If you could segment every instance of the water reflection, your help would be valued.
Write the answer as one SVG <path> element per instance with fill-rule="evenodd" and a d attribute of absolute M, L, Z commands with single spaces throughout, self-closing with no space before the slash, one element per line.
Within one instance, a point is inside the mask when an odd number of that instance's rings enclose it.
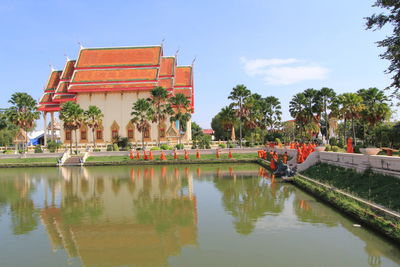
<path fill-rule="evenodd" d="M 289 214 L 296 224 L 321 226 L 328 228 L 342 227 L 362 242 L 366 257 L 365 262 L 372 266 L 380 266 L 384 257 L 400 264 L 399 250 L 366 229 L 353 227 L 353 222 L 291 185 L 282 183 L 263 170 L 253 165 L 236 166 L 222 165 L 188 166 L 171 166 L 115 167 L 42 169 L 20 170 L 16 169 L 3 171 L 0 178 L 0 218 L 9 216 L 13 235 L 24 236 L 38 229 L 41 223 L 44 227 L 53 251 L 64 251 L 70 259 L 77 258 L 86 266 L 153 266 L 168 265 L 170 257 L 181 255 L 184 247 L 199 248 L 198 228 L 197 199 L 194 184 L 205 182 L 212 185 L 215 192 L 206 192 L 218 196 L 219 204 L 232 221 L 227 227 L 232 227 L 238 235 L 248 238 L 257 232 L 258 223 L 275 218 L 284 218 Z"/>

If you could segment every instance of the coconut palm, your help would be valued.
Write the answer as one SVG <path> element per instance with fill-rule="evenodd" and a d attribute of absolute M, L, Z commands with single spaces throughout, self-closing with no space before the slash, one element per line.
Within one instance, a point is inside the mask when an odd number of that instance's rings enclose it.
<path fill-rule="evenodd" d="M 270 97 L 263 98 L 260 104 L 261 105 L 261 109 L 262 117 L 261 125 L 265 125 L 265 127 L 270 129 L 271 130 L 272 130 L 278 126 L 281 120 L 281 114 L 282 116 L 281 108 L 281 104 L 278 98 L 277 98 L 273 96 L 268 96 Z"/>
<path fill-rule="evenodd" d="M 147 100 L 149 100 L 153 108 L 154 113 L 153 116 L 152 121 L 156 123 L 157 123 L 158 132 L 157 141 L 159 147 L 160 143 L 160 126 L 162 122 L 166 119 L 168 115 L 172 115 L 173 111 L 170 104 L 168 101 L 170 94 L 165 88 L 161 87 L 155 87 L 151 92 L 151 97 Z"/>
<path fill-rule="evenodd" d="M 244 106 L 245 99 L 251 95 L 251 92 L 243 85 L 237 85 L 237 86 L 233 88 L 228 98 L 234 101 L 232 105 L 236 107 L 237 116 L 239 117 L 239 127 L 240 143 L 240 147 L 242 147 L 242 127 L 243 121 L 245 117 L 244 110 L 243 106 Z"/>
<path fill-rule="evenodd" d="M 191 112 L 192 110 L 190 106 L 190 102 L 186 96 L 183 94 L 179 93 L 174 96 L 173 96 L 169 99 L 171 104 L 173 108 L 173 114 L 170 118 L 171 123 L 176 122 L 178 122 L 179 126 L 178 128 L 179 134 L 179 144 L 181 144 L 181 139 L 184 132 L 186 132 L 186 125 L 189 120 L 190 120 L 191 116 Z"/>
<path fill-rule="evenodd" d="M 318 91 L 319 97 L 322 103 L 322 107 L 324 115 L 324 118 L 326 126 L 326 137 L 328 141 L 329 139 L 329 121 L 328 108 L 332 102 L 336 94 L 333 89 L 325 87 L 323 87 Z"/>
<path fill-rule="evenodd" d="M 37 103 L 29 94 L 25 93 L 18 92 L 13 94 L 8 102 L 13 105 L 6 110 L 6 116 L 11 123 L 21 128 L 26 132 L 34 127 L 35 120 L 39 119 L 40 114 L 37 110 Z M 28 140 L 25 140 L 25 144 L 23 150 L 25 150 L 25 145 L 27 145 Z"/>
<path fill-rule="evenodd" d="M 104 116 L 101 111 L 99 107 L 91 105 L 88 108 L 88 110 L 84 111 L 84 121 L 87 126 L 92 129 L 93 144 L 94 150 L 96 147 L 96 138 L 95 133 L 96 129 L 100 127 L 102 125 L 102 121 Z"/>
<path fill-rule="evenodd" d="M 131 120 L 132 123 L 135 124 L 139 132 L 141 133 L 142 137 L 142 146 L 143 150 L 145 148 L 144 143 L 144 133 L 149 130 L 150 126 L 149 122 L 151 121 L 154 115 L 151 106 L 150 102 L 145 99 L 138 99 L 133 105 L 131 114 L 133 117 Z"/>
<path fill-rule="evenodd" d="M 77 154 L 78 148 L 78 144 L 77 131 L 81 126 L 84 122 L 84 111 L 80 106 L 80 105 L 74 102 L 70 101 L 68 101 L 62 105 L 60 112 L 59 119 L 63 121 L 63 128 L 66 130 L 74 131 L 75 135 L 75 150 Z M 70 150 L 72 153 L 72 139 L 71 137 L 70 144 Z"/>
<path fill-rule="evenodd" d="M 342 108 L 341 113 L 343 114 L 344 122 L 344 128 L 346 128 L 346 124 L 347 120 L 351 119 L 351 124 L 354 142 L 356 143 L 355 129 L 354 124 L 354 120 L 360 117 L 361 113 L 362 112 L 364 108 L 363 99 L 362 97 L 355 93 L 345 93 L 339 96 L 339 101 L 341 102 Z M 345 135 L 345 139 L 346 141 L 346 137 Z"/>
<path fill-rule="evenodd" d="M 235 124 L 237 121 L 237 117 L 235 116 L 235 112 L 232 107 L 233 106 L 227 106 L 223 108 L 222 109 L 220 113 L 220 118 L 222 127 L 226 130 L 231 130 L 231 139 L 234 134 L 235 128 Z"/>

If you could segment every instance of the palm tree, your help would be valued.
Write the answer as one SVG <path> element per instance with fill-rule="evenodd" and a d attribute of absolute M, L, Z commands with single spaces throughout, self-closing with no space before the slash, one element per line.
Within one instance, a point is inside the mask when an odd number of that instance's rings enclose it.
<path fill-rule="evenodd" d="M 149 130 L 150 125 L 149 124 L 149 120 L 150 122 L 153 116 L 153 111 L 152 111 L 150 102 L 149 102 L 145 99 L 138 99 L 133 105 L 131 114 L 133 117 L 130 121 L 135 124 L 139 132 L 141 133 L 142 137 L 142 147 L 144 150 L 144 133 Z"/>
<path fill-rule="evenodd" d="M 65 130 L 67 130 L 74 131 L 75 135 L 75 152 L 76 154 L 78 150 L 77 147 L 78 143 L 77 134 L 77 130 L 80 128 L 84 121 L 84 111 L 80 106 L 80 105 L 74 102 L 70 101 L 64 103 L 61 108 L 59 117 L 63 122 L 63 126 Z M 70 149 L 72 153 L 72 139 L 71 137 L 70 144 Z"/>
<path fill-rule="evenodd" d="M 158 146 L 160 146 L 160 127 L 161 123 L 165 120 L 168 115 L 172 115 L 173 111 L 170 104 L 168 101 L 170 95 L 169 93 L 165 88 L 161 87 L 155 87 L 151 92 L 151 98 L 148 99 L 152 105 L 153 107 L 154 114 L 153 115 L 152 121 L 159 124 L 157 126 L 158 130 L 158 134 L 157 138 Z"/>
<path fill-rule="evenodd" d="M 169 98 L 171 106 L 172 104 L 174 114 L 170 117 L 171 124 L 172 123 L 177 121 L 179 124 L 178 130 L 179 132 L 179 144 L 181 144 L 181 139 L 182 135 L 186 130 L 186 125 L 189 120 L 190 120 L 191 116 L 191 111 L 190 102 L 184 94 L 179 93 Z"/>
<path fill-rule="evenodd" d="M 364 108 L 363 99 L 362 97 L 355 93 L 345 93 L 339 96 L 339 101 L 340 101 L 342 105 L 342 109 L 341 113 L 343 114 L 344 120 L 344 128 L 346 128 L 346 123 L 349 118 L 351 120 L 351 124 L 353 135 L 353 139 L 355 144 L 357 144 L 356 141 L 354 122 L 354 120 L 360 117 L 361 113 Z M 345 137 L 345 143 L 346 141 L 346 135 Z"/>
<path fill-rule="evenodd" d="M 332 102 L 336 94 L 333 89 L 325 87 L 322 87 L 318 92 L 320 98 L 322 102 L 322 107 L 324 114 L 324 118 L 326 126 L 326 137 L 328 141 L 329 139 L 329 127 L 328 108 Z"/>
<path fill-rule="evenodd" d="M 281 120 L 281 114 L 282 116 L 281 108 L 281 104 L 278 98 L 277 98 L 273 96 L 268 96 L 270 97 L 263 98 L 261 102 L 262 124 L 263 125 L 271 130 L 272 130 L 278 126 Z"/>
<path fill-rule="evenodd" d="M 243 106 L 246 98 L 250 96 L 251 94 L 250 90 L 247 89 L 246 86 L 242 85 L 237 85 L 237 86 L 233 88 L 228 99 L 230 99 L 234 101 L 233 106 L 234 106 L 238 109 L 236 109 L 237 115 L 239 118 L 239 127 L 240 143 L 240 147 L 242 147 L 242 125 L 244 117 L 245 117 L 244 110 Z"/>
<path fill-rule="evenodd" d="M 34 127 L 35 120 L 39 119 L 40 114 L 37 110 L 37 102 L 29 94 L 25 93 L 18 92 L 13 94 L 8 102 L 13 105 L 6 111 L 6 116 L 10 122 L 18 127 L 22 128 L 26 133 Z M 25 144 L 23 148 L 24 152 L 28 141 L 29 140 L 25 140 Z M 46 135 L 46 128 L 45 133 Z"/>
<path fill-rule="evenodd" d="M 307 107 L 307 100 L 304 94 L 305 93 L 299 93 L 295 95 L 294 95 L 292 99 L 289 104 L 289 110 L 290 114 L 295 120 L 296 124 L 298 124 L 301 132 L 305 131 L 305 125 L 306 125 L 310 122 L 311 118 L 309 112 L 306 107 Z"/>
<path fill-rule="evenodd" d="M 96 106 L 90 105 L 88 108 L 88 110 L 84 111 L 84 119 L 85 123 L 88 127 L 92 129 L 93 144 L 94 150 L 96 147 L 96 141 L 95 130 L 101 126 L 102 124 L 102 120 L 104 116 L 102 113 L 102 111 Z"/>
<path fill-rule="evenodd" d="M 389 98 L 383 93 L 385 92 L 375 88 L 371 88 L 367 89 L 361 89 L 356 92 L 363 98 L 363 102 L 365 109 L 361 112 L 361 116 L 364 121 L 368 124 L 368 133 L 379 123 L 390 117 L 391 114 Z M 364 138 L 366 137 L 365 126 L 364 128 Z"/>
<path fill-rule="evenodd" d="M 226 130 L 231 130 L 231 139 L 233 135 L 235 130 L 235 124 L 237 121 L 237 119 L 235 115 L 235 111 L 233 109 L 231 105 L 223 108 L 222 109 L 220 113 L 220 118 L 222 127 Z"/>

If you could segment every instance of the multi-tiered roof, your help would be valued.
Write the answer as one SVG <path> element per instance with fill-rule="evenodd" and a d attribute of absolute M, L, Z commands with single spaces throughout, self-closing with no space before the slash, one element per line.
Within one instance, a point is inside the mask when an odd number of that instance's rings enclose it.
<path fill-rule="evenodd" d="M 194 107 L 193 78 L 193 70 L 192 66 L 177 66 L 177 61 L 175 56 L 163 56 L 163 50 L 161 45 L 157 46 L 134 47 L 96 48 L 81 48 L 79 55 L 77 60 L 67 60 L 63 71 L 52 71 L 40 102 L 39 110 L 44 111 L 59 111 L 62 103 L 68 101 L 76 101 L 77 94 L 82 93 L 137 91 L 149 91 L 158 86 L 163 87 L 175 94 L 182 93 L 190 99 L 192 111 Z"/>

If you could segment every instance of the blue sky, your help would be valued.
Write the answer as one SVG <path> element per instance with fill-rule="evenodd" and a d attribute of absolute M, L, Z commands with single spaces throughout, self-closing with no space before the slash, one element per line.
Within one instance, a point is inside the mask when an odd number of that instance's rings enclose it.
<path fill-rule="evenodd" d="M 205 128 L 209 128 L 212 117 L 224 106 L 230 103 L 227 97 L 235 85 L 244 84 L 251 90 L 265 96 L 276 95 L 282 102 L 284 119 L 289 119 L 288 104 L 294 94 L 308 88 L 332 87 L 339 93 L 355 91 L 361 88 L 374 87 L 383 88 L 390 83 L 390 76 L 383 74 L 389 63 L 377 57 L 383 50 L 377 48 L 375 42 L 383 38 L 389 31 L 366 31 L 363 18 L 381 10 L 371 7 L 373 0 L 334 0 L 328 1 L 314 0 L 258 1 L 254 0 L 226 1 L 119 1 L 77 1 L 73 0 L 31 1 L 13 1 L 1 0 L 0 5 L 0 54 L 2 62 L 0 66 L 2 96 L 0 100 L 0 107 L 8 106 L 7 102 L 13 92 L 24 91 L 38 99 L 47 80 L 51 64 L 57 69 L 62 69 L 65 62 L 64 54 L 75 59 L 79 49 L 78 40 L 86 47 L 127 46 L 160 44 L 164 37 L 164 53 L 172 56 L 179 47 L 179 65 L 191 64 L 193 58 L 197 57 L 195 65 L 195 99 L 196 111 L 192 119 Z"/>

